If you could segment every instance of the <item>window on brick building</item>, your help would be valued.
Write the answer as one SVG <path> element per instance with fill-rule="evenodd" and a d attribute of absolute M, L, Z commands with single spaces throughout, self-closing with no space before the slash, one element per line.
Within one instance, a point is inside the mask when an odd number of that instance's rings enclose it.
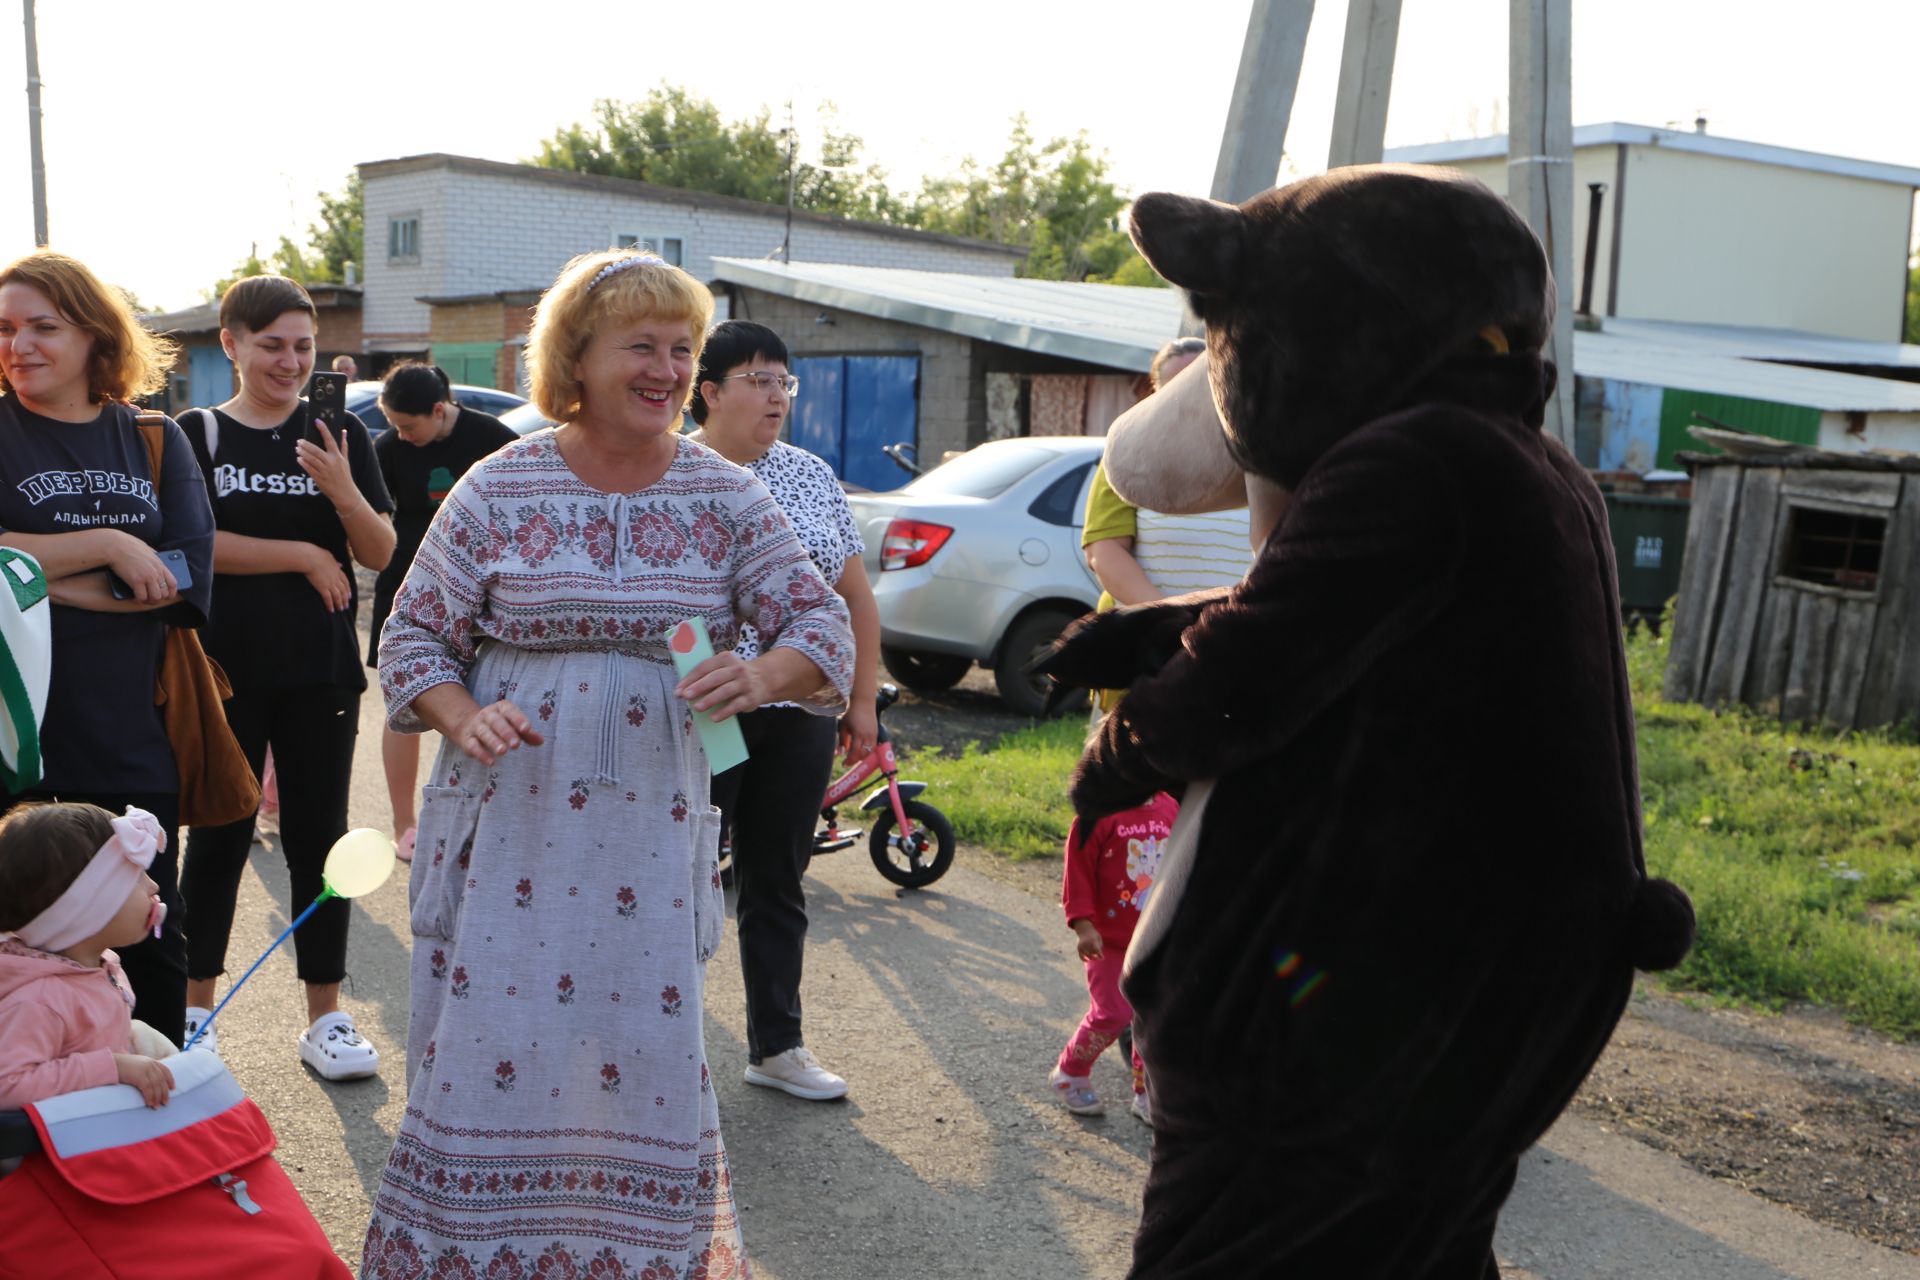
<path fill-rule="evenodd" d="M 637 233 L 616 233 L 613 240 L 614 248 L 636 248 L 643 252 L 654 254 L 674 266 L 684 266 L 684 241 L 680 236 Z"/>
<path fill-rule="evenodd" d="M 418 261 L 420 254 L 419 244 L 420 218 L 417 213 L 389 218 L 389 243 L 388 256 L 390 262 Z"/>

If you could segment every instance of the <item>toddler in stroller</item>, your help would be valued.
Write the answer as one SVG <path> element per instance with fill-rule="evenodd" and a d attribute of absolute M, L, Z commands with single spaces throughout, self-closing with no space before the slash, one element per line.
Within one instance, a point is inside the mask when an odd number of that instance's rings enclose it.
<path fill-rule="evenodd" d="M 118 819 L 90 804 L 50 804 L 18 807 L 0 821 L 0 1106 L 26 1109 L 26 1121 L 0 1110 L 0 1277 L 277 1276 L 335 1279 L 349 1275 L 271 1154 L 275 1139 L 263 1116 L 211 1052 L 177 1055 L 165 1038 L 131 1018 L 132 999 L 110 947 L 130 944 L 160 925 L 165 910 L 145 872 L 166 837 L 152 816 L 134 808 Z"/>

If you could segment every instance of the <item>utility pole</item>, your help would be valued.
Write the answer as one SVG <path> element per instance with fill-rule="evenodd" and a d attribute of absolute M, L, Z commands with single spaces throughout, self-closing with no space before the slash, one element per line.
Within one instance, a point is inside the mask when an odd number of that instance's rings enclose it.
<path fill-rule="evenodd" d="M 1390 88 L 1395 59 L 1402 0 L 1350 0 L 1336 96 L 1328 168 L 1381 162 Z"/>
<path fill-rule="evenodd" d="M 26 50 L 26 68 L 29 121 L 31 177 L 35 243 L 44 248 L 49 242 L 44 158 L 41 131 L 40 80 L 38 63 L 35 18 L 35 0 L 23 0 Z"/>
<path fill-rule="evenodd" d="M 1552 278 L 1564 290 L 1572 289 L 1573 185 L 1570 90 L 1571 0 L 1510 0 L 1510 75 L 1508 149 L 1508 198 L 1538 235 L 1546 251 Z M 1569 297 L 1561 296 L 1547 352 L 1560 374 L 1555 395 L 1546 405 L 1544 428 L 1570 449 L 1575 448 L 1573 313 Z M 1595 459 L 1583 456 L 1579 461 L 1591 465 Z"/>
<path fill-rule="evenodd" d="M 1313 0 L 1253 0 L 1250 16 L 1210 194 L 1216 200 L 1238 204 L 1272 187 L 1276 182 L 1314 5 Z"/>
<path fill-rule="evenodd" d="M 788 145 L 787 158 L 787 183 L 785 229 L 781 249 L 781 260 L 783 264 L 790 263 L 791 234 L 794 208 L 795 164 L 795 147 L 796 143 L 792 101 L 789 99 L 786 133 Z"/>

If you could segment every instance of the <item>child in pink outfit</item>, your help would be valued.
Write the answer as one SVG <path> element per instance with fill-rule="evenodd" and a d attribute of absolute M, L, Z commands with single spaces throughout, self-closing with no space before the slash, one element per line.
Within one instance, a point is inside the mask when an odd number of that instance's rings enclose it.
<path fill-rule="evenodd" d="M 1138 807 L 1107 816 L 1088 827 L 1077 818 L 1067 837 L 1063 878 L 1063 904 L 1066 920 L 1077 936 L 1078 953 L 1085 963 L 1091 1006 L 1067 1044 L 1050 1076 L 1056 1096 L 1074 1114 L 1103 1115 L 1104 1106 L 1090 1079 L 1093 1063 L 1132 1021 L 1132 1009 L 1119 988 L 1123 959 L 1142 910 L 1146 906 L 1164 844 L 1179 810 L 1176 802 L 1162 791 Z M 1131 1060 L 1133 1079 L 1132 1113 L 1151 1125 L 1151 1110 L 1142 1060 L 1135 1051 Z"/>
<path fill-rule="evenodd" d="M 149 1108 L 166 1104 L 174 1082 L 170 1070 L 153 1055 L 172 1050 L 159 1034 L 130 1018 L 134 1000 L 110 946 L 127 946 L 158 930 L 165 911 L 154 882 L 144 873 L 166 838 L 153 817 L 135 808 L 119 819 L 90 804 L 47 804 L 16 807 L 0 824 L 0 1109 L 16 1109 L 61 1094 L 118 1082 L 139 1088 Z"/>

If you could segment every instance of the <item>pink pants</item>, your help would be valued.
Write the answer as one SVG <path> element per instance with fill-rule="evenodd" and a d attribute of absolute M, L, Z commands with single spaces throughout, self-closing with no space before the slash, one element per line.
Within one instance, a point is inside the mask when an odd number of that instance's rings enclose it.
<path fill-rule="evenodd" d="M 1058 1065 L 1063 1074 L 1075 1077 L 1088 1077 L 1096 1059 L 1131 1022 L 1133 1012 L 1119 985 L 1126 949 L 1124 944 L 1105 942 L 1100 956 L 1085 963 L 1091 1005 L 1061 1054 Z M 1145 1090 L 1144 1069 L 1137 1050 L 1132 1055 L 1131 1067 L 1134 1092 L 1139 1093 Z"/>

